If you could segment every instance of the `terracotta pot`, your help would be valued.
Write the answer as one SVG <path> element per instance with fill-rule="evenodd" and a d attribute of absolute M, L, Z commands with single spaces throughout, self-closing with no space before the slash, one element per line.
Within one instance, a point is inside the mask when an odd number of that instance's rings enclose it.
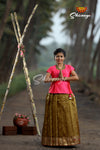
<path fill-rule="evenodd" d="M 20 127 L 27 126 L 28 124 L 28 120 L 25 118 L 16 118 L 18 119 L 13 119 L 13 122 L 15 126 Z"/>

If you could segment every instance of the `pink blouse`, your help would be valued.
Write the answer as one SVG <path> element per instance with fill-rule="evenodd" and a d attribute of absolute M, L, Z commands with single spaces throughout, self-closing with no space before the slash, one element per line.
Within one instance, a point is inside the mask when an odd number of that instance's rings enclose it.
<path fill-rule="evenodd" d="M 56 82 L 52 82 L 49 89 L 49 93 L 61 93 L 72 94 L 73 93 L 70 86 L 70 81 L 54 81 Z M 59 76 L 59 74 L 60 70 L 56 68 L 56 65 L 49 67 L 47 71 L 47 72 L 51 74 L 52 78 L 58 78 Z M 63 77 L 70 77 L 71 72 L 76 69 L 73 69 L 75 68 L 70 65 L 65 65 L 65 67 L 62 71 Z"/>

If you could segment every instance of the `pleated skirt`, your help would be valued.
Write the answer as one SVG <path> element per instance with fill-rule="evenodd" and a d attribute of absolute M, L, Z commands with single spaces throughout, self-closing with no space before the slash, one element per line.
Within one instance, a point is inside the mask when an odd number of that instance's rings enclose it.
<path fill-rule="evenodd" d="M 49 146 L 68 146 L 75 145 L 80 143 L 80 138 L 79 127 L 78 116 L 76 102 L 75 98 L 72 94 L 72 98 L 70 100 L 69 95 L 70 94 L 54 94 L 48 93 L 46 97 L 45 110 L 44 120 L 42 132 L 42 145 Z"/>

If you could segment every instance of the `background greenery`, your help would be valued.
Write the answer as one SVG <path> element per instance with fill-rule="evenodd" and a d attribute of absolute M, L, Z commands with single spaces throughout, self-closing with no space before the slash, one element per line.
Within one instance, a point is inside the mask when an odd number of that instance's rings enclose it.
<path fill-rule="evenodd" d="M 19 92 L 27 88 L 27 87 L 24 74 L 22 73 L 18 75 L 13 78 L 9 92 L 8 97 L 14 95 Z M 44 74 L 46 72 L 47 68 L 46 67 L 42 67 L 42 69 L 38 69 L 34 71 L 30 71 L 29 74 L 29 75 L 31 81 L 31 85 L 33 85 L 33 77 L 36 75 L 43 73 Z M 0 85 L 0 104 L 1 106 L 2 102 L 7 86 L 7 83 L 3 83 L 1 84 Z"/>

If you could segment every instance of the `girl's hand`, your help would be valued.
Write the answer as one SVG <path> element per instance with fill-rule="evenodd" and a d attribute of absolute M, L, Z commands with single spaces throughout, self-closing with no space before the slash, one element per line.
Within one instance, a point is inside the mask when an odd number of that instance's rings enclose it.
<path fill-rule="evenodd" d="M 64 77 L 60 79 L 63 81 L 67 81 L 67 77 Z"/>

